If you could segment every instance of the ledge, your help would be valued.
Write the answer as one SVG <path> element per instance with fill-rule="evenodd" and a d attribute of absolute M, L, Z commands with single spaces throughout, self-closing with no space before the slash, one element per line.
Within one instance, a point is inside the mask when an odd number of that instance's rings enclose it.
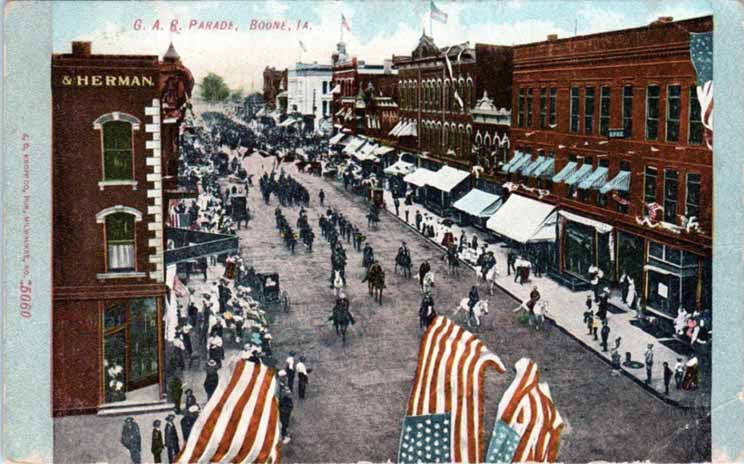
<path fill-rule="evenodd" d="M 97 182 L 101 191 L 103 191 L 105 187 L 122 186 L 131 186 L 133 190 L 137 190 L 138 181 L 134 180 L 108 180 L 104 181 Z"/>
<path fill-rule="evenodd" d="M 100 280 L 116 279 L 133 278 L 142 278 L 146 277 L 146 272 L 109 272 L 107 273 L 100 273 L 96 274 L 96 278 Z"/>

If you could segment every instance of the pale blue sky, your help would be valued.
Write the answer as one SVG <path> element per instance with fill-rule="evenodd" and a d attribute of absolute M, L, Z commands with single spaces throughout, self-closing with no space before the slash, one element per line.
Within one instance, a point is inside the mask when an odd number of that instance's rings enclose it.
<path fill-rule="evenodd" d="M 258 0 L 235 2 L 220 1 L 198 2 L 85 2 L 73 1 L 55 2 L 53 6 L 53 45 L 55 52 L 69 52 L 69 42 L 78 39 L 92 40 L 95 53 L 143 53 L 162 54 L 172 39 L 185 64 L 190 67 L 198 79 L 211 70 L 223 75 L 231 86 L 247 89 L 261 85 L 261 70 L 267 65 L 286 67 L 300 59 L 299 40 L 303 41 L 308 51 L 302 54 L 303 61 L 328 62 L 339 37 L 341 13 L 348 18 L 352 31 L 343 33 L 350 53 L 369 62 L 380 62 L 394 54 L 407 54 L 414 48 L 424 26 L 429 32 L 429 0 L 311 1 Z M 673 16 L 676 20 L 712 14 L 711 0 L 582 0 L 566 1 L 544 0 L 475 0 L 454 2 L 439 0 L 436 6 L 450 15 L 447 24 L 433 23 L 433 37 L 439 46 L 467 41 L 508 45 L 543 40 L 547 34 L 556 33 L 561 37 L 584 34 L 644 25 L 659 16 Z M 148 29 L 159 18 L 164 28 L 174 18 L 185 26 L 191 21 L 232 21 L 238 30 L 224 31 L 183 30 L 176 34 Z M 290 31 L 250 31 L 250 22 L 255 19 L 286 20 Z M 140 18 L 148 30 L 135 32 L 133 25 Z M 308 21 L 309 29 L 296 31 L 297 20 Z"/>

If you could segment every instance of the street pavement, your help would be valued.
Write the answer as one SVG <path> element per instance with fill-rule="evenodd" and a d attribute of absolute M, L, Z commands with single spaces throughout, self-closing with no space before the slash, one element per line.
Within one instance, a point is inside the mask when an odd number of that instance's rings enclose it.
<path fill-rule="evenodd" d="M 455 307 L 477 281 L 472 271 L 462 267 L 459 276 L 448 276 L 440 248 L 391 215 L 383 214 L 377 230 L 366 230 L 366 200 L 344 191 L 339 183 L 300 173 L 290 164 L 284 168 L 311 191 L 311 203 L 307 216 L 317 238 L 311 254 L 299 244 L 293 256 L 283 245 L 274 222 L 275 197 L 265 206 L 256 186 L 248 195 L 253 217 L 247 228 L 239 232 L 242 256 L 260 272 L 279 272 L 281 289 L 287 291 L 293 304 L 289 313 L 271 313 L 274 355 L 282 363 L 290 350 L 305 356 L 311 372 L 307 399 L 296 398 L 290 429 L 292 441 L 281 448 L 283 462 L 395 462 L 402 419 L 415 370 L 420 336 L 417 315 L 422 292 L 417 281 L 393 274 L 394 257 L 402 239 L 407 242 L 413 259 L 414 275 L 422 260 L 428 258 L 436 275 L 434 297 L 437 313 L 451 317 Z M 549 383 L 556 406 L 566 422 L 559 457 L 564 462 L 610 461 L 695 462 L 710 461 L 710 423 L 704 411 L 679 409 L 658 399 L 624 376 L 612 376 L 608 365 L 573 338 L 552 326 L 539 333 L 518 322 L 511 310 L 518 304 L 508 293 L 498 290 L 491 297 L 481 284 L 481 299 L 488 298 L 490 310 L 477 334 L 508 368 L 505 374 L 490 373 L 485 384 L 485 437 L 490 433 L 499 399 L 513 378 L 511 367 L 522 357 L 530 357 L 540 366 L 541 380 Z M 362 279 L 361 254 L 347 244 L 347 290 L 356 322 L 350 329 L 344 346 L 327 320 L 335 297 L 329 287 L 330 251 L 317 226 L 320 209 L 316 195 L 321 187 L 326 192 L 326 206 L 331 205 L 364 230 L 386 272 L 387 285 L 381 305 L 372 300 Z M 119 442 L 122 417 L 75 416 L 55 419 L 55 462 L 127 462 L 128 455 Z M 136 416 L 143 435 L 143 458 L 149 458 L 151 420 L 165 418 L 162 414 Z M 195 368 L 187 373 L 187 382 L 193 387 L 200 403 L 204 405 L 203 371 Z M 271 167 L 273 159 L 253 155 L 249 161 L 256 178 Z M 283 208 L 286 217 L 294 227 L 299 208 Z M 192 285 L 203 285 L 200 277 L 194 275 Z M 462 312 L 455 319 L 464 324 Z"/>

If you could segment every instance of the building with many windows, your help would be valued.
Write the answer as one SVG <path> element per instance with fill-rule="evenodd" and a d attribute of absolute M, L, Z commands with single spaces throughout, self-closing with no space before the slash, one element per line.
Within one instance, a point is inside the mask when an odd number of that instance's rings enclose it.
<path fill-rule="evenodd" d="M 323 119 L 330 117 L 331 111 L 331 87 L 332 69 L 330 64 L 318 64 L 317 62 L 308 64 L 304 63 L 297 63 L 294 68 L 288 70 L 287 85 L 287 109 L 289 113 L 301 115 L 307 130 L 316 130 Z"/>
<path fill-rule="evenodd" d="M 157 56 L 93 55 L 90 42 L 72 42 L 72 53 L 52 55 L 53 151 L 52 187 L 53 191 L 53 414 L 59 415 L 95 412 L 103 404 L 120 399 L 122 393 L 149 386 L 158 398 L 164 391 L 163 333 L 162 325 L 166 291 L 164 210 L 168 199 L 163 177 L 175 167 L 169 160 L 177 158 L 179 125 L 183 118 L 184 107 L 193 86 L 191 76 L 171 45 L 162 62 Z M 120 383 L 121 391 L 111 381 L 113 375 Z"/>
<path fill-rule="evenodd" d="M 631 277 L 646 308 L 668 323 L 677 313 L 678 308 L 709 309 L 711 303 L 712 151 L 706 144 L 696 88 L 696 73 L 690 58 L 690 34 L 712 31 L 711 16 L 675 22 L 664 17 L 645 27 L 560 39 L 552 35 L 544 42 L 514 46 L 511 143 L 510 159 L 500 170 L 501 178 L 512 191 L 559 207 L 556 248 L 550 257 L 554 277 L 576 288 L 589 281 L 592 265 L 602 270 L 607 283 L 616 283 L 624 273 Z"/>

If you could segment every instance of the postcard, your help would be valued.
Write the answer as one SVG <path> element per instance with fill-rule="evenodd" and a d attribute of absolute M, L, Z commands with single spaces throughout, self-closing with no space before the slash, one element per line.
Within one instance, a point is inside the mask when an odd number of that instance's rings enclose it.
<path fill-rule="evenodd" d="M 220 1 L 202 2 L 10 2 L 5 5 L 4 41 L 2 454 L 7 462 L 49 463 L 396 462 L 736 462 L 744 460 L 744 242 L 743 192 L 744 96 L 740 66 L 744 59 L 744 2 L 720 0 L 520 0 Z"/>

